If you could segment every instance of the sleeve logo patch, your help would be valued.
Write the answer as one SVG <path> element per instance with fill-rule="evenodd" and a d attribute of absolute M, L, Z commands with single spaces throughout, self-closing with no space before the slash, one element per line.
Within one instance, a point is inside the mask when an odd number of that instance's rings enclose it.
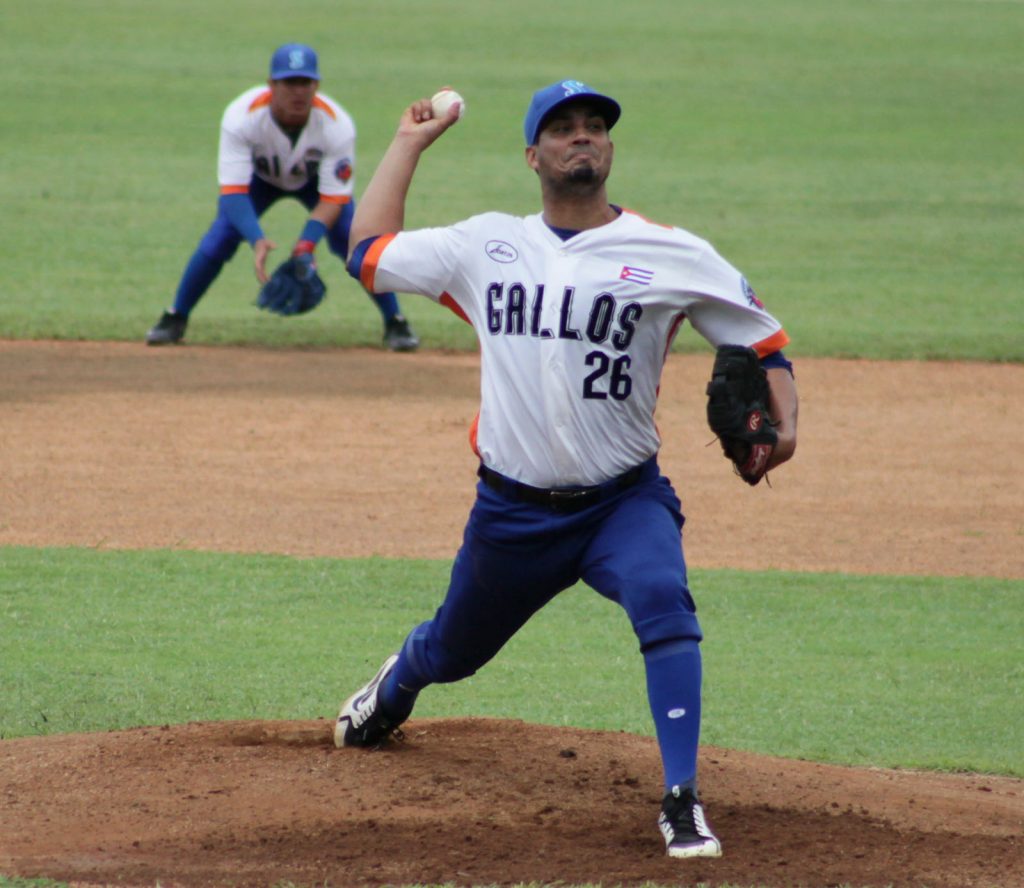
<path fill-rule="evenodd" d="M 488 257 L 494 261 L 504 264 L 509 264 L 515 262 L 518 258 L 518 252 L 514 247 L 506 242 L 498 240 L 490 240 L 485 246 L 485 251 Z"/>
<path fill-rule="evenodd" d="M 622 268 L 619 277 L 620 280 L 635 282 L 644 285 L 648 285 L 653 281 L 654 271 L 627 265 Z"/>
<path fill-rule="evenodd" d="M 754 306 L 764 311 L 765 306 L 757 296 L 755 292 L 745 277 L 741 279 L 741 283 L 744 295 L 749 305 Z"/>
<path fill-rule="evenodd" d="M 348 159 L 344 159 L 337 164 L 334 171 L 336 178 L 343 182 L 347 182 L 352 178 L 353 170 L 351 163 Z"/>

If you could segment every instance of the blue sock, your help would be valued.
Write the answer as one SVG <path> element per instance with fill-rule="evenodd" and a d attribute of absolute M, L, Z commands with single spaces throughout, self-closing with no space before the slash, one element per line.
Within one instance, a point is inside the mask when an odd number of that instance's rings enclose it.
<path fill-rule="evenodd" d="M 198 249 L 192 256 L 181 278 L 175 298 L 173 310 L 176 314 L 187 316 L 202 297 L 219 274 L 224 264 L 221 260 L 211 258 Z"/>
<path fill-rule="evenodd" d="M 400 313 L 398 299 L 394 292 L 378 294 L 370 294 L 371 299 L 373 299 L 386 322 L 390 320 Z"/>
<path fill-rule="evenodd" d="M 431 682 L 425 681 L 413 663 L 412 649 L 424 639 L 429 621 L 413 628 L 399 652 L 399 657 L 394 669 L 379 689 L 379 700 L 382 708 L 390 717 L 404 720 L 411 714 L 420 690 Z"/>
<path fill-rule="evenodd" d="M 403 659 L 401 655 L 395 668 L 381 686 L 379 693 L 379 701 L 382 708 L 391 718 L 403 720 L 407 719 L 412 711 L 421 688 L 418 684 L 418 678 L 409 670 L 407 664 L 403 670 Z"/>
<path fill-rule="evenodd" d="M 674 786 L 696 790 L 698 745 L 700 732 L 702 665 L 699 643 L 692 639 L 661 642 L 644 652 L 648 695 L 663 764 L 666 792 Z"/>

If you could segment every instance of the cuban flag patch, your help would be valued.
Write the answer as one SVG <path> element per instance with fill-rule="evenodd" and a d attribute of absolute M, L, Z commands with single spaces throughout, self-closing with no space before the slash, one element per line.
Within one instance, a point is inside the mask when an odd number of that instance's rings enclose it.
<path fill-rule="evenodd" d="M 654 271 L 627 265 L 622 267 L 619 278 L 622 280 L 635 282 L 644 285 L 649 285 L 652 281 L 654 275 Z"/>

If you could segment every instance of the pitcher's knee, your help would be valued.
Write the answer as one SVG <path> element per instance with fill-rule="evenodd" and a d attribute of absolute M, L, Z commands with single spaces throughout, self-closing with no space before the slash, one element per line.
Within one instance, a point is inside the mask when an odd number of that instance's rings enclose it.
<path fill-rule="evenodd" d="M 692 639 L 700 641 L 703 635 L 695 612 L 696 608 L 683 577 L 676 575 L 655 575 L 648 578 L 646 582 L 633 583 L 625 602 L 642 649 L 669 639 Z"/>
<path fill-rule="evenodd" d="M 642 651 L 664 642 L 679 640 L 691 640 L 699 643 L 704 637 L 696 613 L 689 611 L 681 610 L 671 613 L 652 615 L 643 620 L 634 623 L 634 629 Z"/>
<path fill-rule="evenodd" d="M 658 571 L 631 578 L 622 588 L 620 599 L 630 617 L 637 635 L 642 645 L 651 644 L 670 638 L 694 638 L 698 640 L 703 636 L 695 613 L 696 607 L 685 581 L 685 576 L 675 572 Z"/>

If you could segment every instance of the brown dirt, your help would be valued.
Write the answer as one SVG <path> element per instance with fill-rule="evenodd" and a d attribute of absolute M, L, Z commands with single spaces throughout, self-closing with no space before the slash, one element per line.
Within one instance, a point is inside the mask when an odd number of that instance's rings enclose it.
<path fill-rule="evenodd" d="M 1024 780 L 843 768 L 703 747 L 701 785 L 726 854 L 720 861 L 668 861 L 654 826 L 660 792 L 654 739 L 627 734 L 544 727 L 507 720 L 412 720 L 406 742 L 384 751 L 333 750 L 327 722 L 245 722 L 137 728 L 129 731 L 0 741 L 0 873 L 119 885 L 300 885 L 572 883 L 911 886 L 1024 886 Z M 185 348 L 158 350 L 127 344 L 0 342 L 0 545 L 194 549 L 332 556 L 452 557 L 471 498 L 475 465 L 466 443 L 466 428 L 476 409 L 478 360 L 466 355 Z M 1024 472 L 1017 446 L 1024 366 L 800 360 L 801 446 L 794 462 L 752 491 L 733 478 L 702 423 L 702 390 L 708 359 L 672 356 L 666 369 L 658 418 L 665 442 L 661 462 L 684 499 L 688 562 L 693 566 L 1024 578 Z"/>

